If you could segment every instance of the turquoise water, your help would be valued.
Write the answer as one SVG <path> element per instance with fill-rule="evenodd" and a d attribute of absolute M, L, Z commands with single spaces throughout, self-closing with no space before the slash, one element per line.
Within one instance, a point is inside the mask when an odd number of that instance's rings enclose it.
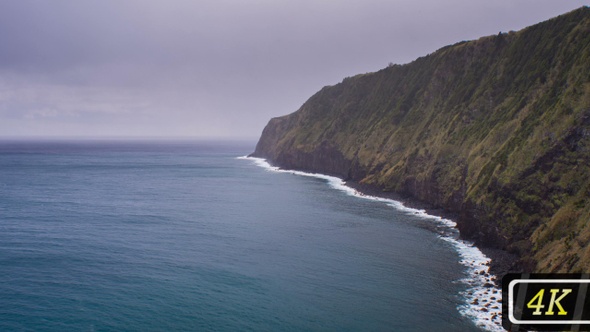
<path fill-rule="evenodd" d="M 186 142 L 5 142 L 0 143 L 0 331 L 156 331 L 169 330 L 192 331 L 461 331 L 478 330 L 473 322 L 460 314 L 457 307 L 466 301 L 460 295 L 466 286 L 458 280 L 466 277 L 465 267 L 459 263 L 459 255 L 450 243 L 441 239 L 428 221 L 393 209 L 383 203 L 360 199 L 332 188 L 322 179 L 272 172 L 255 165 L 251 160 L 236 159 L 253 151 L 253 144 Z"/>

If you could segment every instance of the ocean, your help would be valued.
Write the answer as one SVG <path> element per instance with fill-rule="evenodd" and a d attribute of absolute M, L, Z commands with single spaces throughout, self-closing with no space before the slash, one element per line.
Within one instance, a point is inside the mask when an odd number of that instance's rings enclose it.
<path fill-rule="evenodd" d="M 364 196 L 347 187 L 341 180 L 323 175 L 278 170 L 260 159 L 243 157 L 254 150 L 254 142 L 90 141 L 7 141 L 0 142 L 0 331 L 477 331 L 486 330 L 501 331 L 498 304 L 493 299 L 501 296 L 496 288 L 484 287 L 487 258 L 476 248 L 459 239 L 451 221 L 406 207 L 395 201 Z"/>

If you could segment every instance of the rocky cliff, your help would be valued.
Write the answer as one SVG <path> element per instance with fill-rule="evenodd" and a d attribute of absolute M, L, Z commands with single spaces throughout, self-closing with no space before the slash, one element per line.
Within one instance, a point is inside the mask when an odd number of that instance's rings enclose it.
<path fill-rule="evenodd" d="M 482 246 L 502 249 L 517 255 L 520 269 L 543 271 L 590 271 L 590 265 L 590 12 L 590 8 L 585 7 L 517 32 L 504 33 L 446 47 L 405 65 L 393 65 L 377 72 L 346 78 L 339 84 L 323 88 L 292 114 L 272 119 L 264 130 L 253 155 L 266 158 L 279 167 L 327 173 L 387 192 L 399 193 L 455 213 L 461 234 Z"/>

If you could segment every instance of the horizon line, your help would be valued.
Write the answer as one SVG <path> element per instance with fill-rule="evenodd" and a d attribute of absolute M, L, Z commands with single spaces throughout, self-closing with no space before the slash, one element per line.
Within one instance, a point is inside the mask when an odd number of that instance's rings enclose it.
<path fill-rule="evenodd" d="M 207 136 L 139 136 L 132 135 L 128 136 L 112 135 L 108 135 L 102 136 L 98 135 L 65 135 L 61 136 L 53 135 L 0 135 L 0 141 L 216 141 L 220 142 L 224 141 L 233 142 L 254 142 L 258 141 L 259 137 L 243 137 L 237 136 L 233 137 Z"/>

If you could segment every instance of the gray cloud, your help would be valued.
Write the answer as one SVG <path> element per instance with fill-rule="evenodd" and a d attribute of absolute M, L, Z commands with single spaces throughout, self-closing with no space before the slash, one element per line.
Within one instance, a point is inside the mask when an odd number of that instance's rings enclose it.
<path fill-rule="evenodd" d="M 293 112 L 312 94 L 323 86 L 337 83 L 344 77 L 380 69 L 390 62 L 405 63 L 448 44 L 509 30 L 516 30 L 584 5 L 584 1 L 512 0 L 491 1 L 465 0 L 435 1 L 431 0 L 411 1 L 366 0 L 362 1 L 326 1 L 226 0 L 206 1 L 172 0 L 163 1 L 127 0 L 68 0 L 46 1 L 21 0 L 0 2 L 0 136 L 35 135 L 101 135 L 257 137 L 269 118 Z"/>

